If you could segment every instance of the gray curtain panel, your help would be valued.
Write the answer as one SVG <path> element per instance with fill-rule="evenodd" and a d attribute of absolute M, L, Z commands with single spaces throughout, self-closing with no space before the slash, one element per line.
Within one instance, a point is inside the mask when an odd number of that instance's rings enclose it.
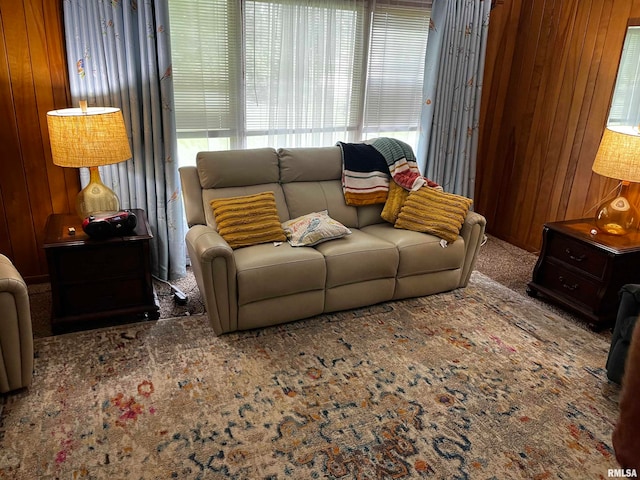
<path fill-rule="evenodd" d="M 474 193 L 479 126 L 481 93 L 491 4 L 491 0 L 434 0 L 427 46 L 419 140 L 417 151 L 417 160 L 420 168 L 426 177 L 442 185 L 445 191 L 473 198 Z"/>
<path fill-rule="evenodd" d="M 139 1 L 103 0 L 65 0 L 63 5 L 68 65 L 73 106 L 77 107 L 79 100 L 87 99 L 89 106 L 112 106 L 121 108 L 130 138 L 133 158 L 129 161 L 100 168 L 103 182 L 115 191 L 121 201 L 121 208 L 141 208 L 146 211 L 154 237 L 151 243 L 153 274 L 164 280 L 178 278 L 186 274 L 186 260 L 182 203 L 176 153 L 177 147 L 173 106 L 173 89 L 169 32 L 168 0 Z M 88 170 L 81 169 L 81 182 L 84 187 L 88 182 Z"/>

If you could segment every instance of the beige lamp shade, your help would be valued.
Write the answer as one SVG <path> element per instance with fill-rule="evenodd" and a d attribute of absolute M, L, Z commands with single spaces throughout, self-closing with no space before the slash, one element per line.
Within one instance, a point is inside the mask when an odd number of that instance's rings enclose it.
<path fill-rule="evenodd" d="M 85 110 L 78 108 L 69 108 L 47 112 L 47 119 L 53 160 L 54 164 L 65 167 L 94 167 L 116 163 L 130 159 L 132 156 L 121 109 L 109 107 L 90 107 Z"/>
<path fill-rule="evenodd" d="M 640 136 L 637 129 L 632 127 L 607 127 L 603 135 L 592 169 L 596 173 L 608 177 L 624 181 L 633 182 L 640 182 Z"/>

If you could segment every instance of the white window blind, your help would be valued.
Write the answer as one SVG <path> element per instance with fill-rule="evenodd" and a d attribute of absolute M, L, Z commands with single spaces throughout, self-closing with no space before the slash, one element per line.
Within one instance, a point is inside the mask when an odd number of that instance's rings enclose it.
<path fill-rule="evenodd" d="M 246 136 L 261 136 L 261 143 L 297 146 L 334 143 L 338 139 L 345 139 L 348 130 L 355 130 L 361 106 L 364 3 L 359 1 L 330 0 L 318 1 L 281 0 L 275 1 L 244 1 L 245 62 L 246 70 Z"/>
<path fill-rule="evenodd" d="M 423 2 L 412 2 L 376 1 L 372 18 L 365 106 L 364 133 L 371 133 L 416 130 L 421 107 L 424 65 L 430 17 L 430 9 L 426 9 Z"/>
<path fill-rule="evenodd" d="M 615 89 L 610 108 L 608 124 L 613 125 L 640 126 L 640 27 L 633 26 L 628 28 L 618 70 Z"/>
<path fill-rule="evenodd" d="M 169 4 L 170 10 L 170 25 L 172 36 L 172 56 L 176 122 L 179 136 L 189 133 L 200 135 L 206 132 L 214 136 L 227 136 L 235 134 L 241 109 L 241 30 L 239 5 L 232 1 L 224 0 L 171 0 Z"/>
<path fill-rule="evenodd" d="M 424 62 L 430 15 L 430 1 L 404 0 L 169 0 L 176 116 L 180 164 L 194 163 L 196 151 L 207 149 L 271 146 L 328 146 L 338 141 L 356 141 L 381 135 L 396 136 L 415 147 L 421 102 Z"/>

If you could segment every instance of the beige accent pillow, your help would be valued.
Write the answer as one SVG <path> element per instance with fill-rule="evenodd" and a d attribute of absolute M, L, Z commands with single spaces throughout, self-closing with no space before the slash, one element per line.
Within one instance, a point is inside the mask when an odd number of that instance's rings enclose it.
<path fill-rule="evenodd" d="M 211 200 L 210 204 L 216 221 L 218 232 L 233 249 L 241 247 L 270 242 L 283 242 L 287 239 L 280 223 L 275 200 L 274 192 L 264 192 L 259 194 Z"/>
<path fill-rule="evenodd" d="M 473 200 L 462 196 L 444 192 L 428 187 L 423 187 L 416 191 L 410 192 L 393 227 L 433 234 L 451 243 L 456 240 Z"/>
<path fill-rule="evenodd" d="M 381 218 L 390 223 L 394 224 L 396 221 L 403 205 L 409 195 L 409 191 L 400 186 L 392 179 L 390 180 L 388 196 L 381 214 Z"/>
<path fill-rule="evenodd" d="M 339 222 L 329 217 L 327 210 L 320 212 L 313 212 L 285 222 L 281 224 L 292 247 L 307 246 L 312 246 L 326 241 L 343 237 L 352 233 L 350 230 Z"/>

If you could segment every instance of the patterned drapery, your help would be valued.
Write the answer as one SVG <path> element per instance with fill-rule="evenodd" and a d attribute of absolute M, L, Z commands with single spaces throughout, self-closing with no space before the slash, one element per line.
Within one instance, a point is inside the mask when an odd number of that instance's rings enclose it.
<path fill-rule="evenodd" d="M 434 0 L 426 55 L 423 97 L 417 158 L 420 168 L 426 177 L 442 185 L 446 191 L 469 197 L 474 195 L 476 168 L 476 160 L 479 132 L 480 102 L 491 4 L 491 0 Z"/>
<path fill-rule="evenodd" d="M 174 279 L 185 275 L 186 271 L 182 201 L 176 158 L 176 141 L 169 33 L 168 0 L 127 1 L 117 0 L 64 0 L 64 18 L 68 65 L 73 106 L 78 106 L 79 100 L 87 99 L 89 106 L 113 106 L 121 108 L 129 135 L 133 158 L 129 161 L 100 168 L 103 182 L 115 191 L 121 201 L 121 208 L 142 208 L 146 211 L 154 237 L 151 242 L 153 274 L 162 279 Z M 88 171 L 81 170 L 81 182 L 84 187 L 88 182 Z"/>

